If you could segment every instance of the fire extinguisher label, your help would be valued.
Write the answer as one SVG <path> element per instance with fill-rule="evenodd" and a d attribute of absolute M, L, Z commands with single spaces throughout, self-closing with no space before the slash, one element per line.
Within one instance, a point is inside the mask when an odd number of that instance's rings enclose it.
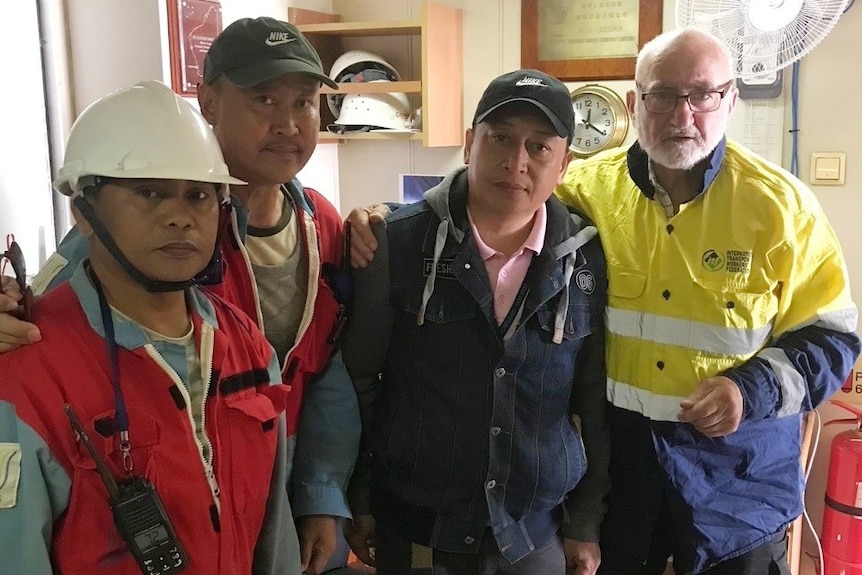
<path fill-rule="evenodd" d="M 862 508 L 862 482 L 856 482 L 856 486 L 855 507 Z"/>
<path fill-rule="evenodd" d="M 839 399 L 846 402 L 857 403 L 862 404 L 862 357 L 851 373 L 847 377 L 839 392 L 835 395 L 835 399 Z"/>
<path fill-rule="evenodd" d="M 0 443 L 0 509 L 11 508 L 15 506 L 17 502 L 17 495 L 20 476 L 21 456 L 21 449 L 20 444 L 10 443 Z"/>

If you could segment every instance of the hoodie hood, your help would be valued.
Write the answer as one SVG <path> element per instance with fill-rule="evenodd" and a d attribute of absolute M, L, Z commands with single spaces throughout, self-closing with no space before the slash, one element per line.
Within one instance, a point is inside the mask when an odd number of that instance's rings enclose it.
<path fill-rule="evenodd" d="M 569 285 L 574 271 L 578 265 L 578 249 L 597 235 L 597 229 L 578 214 L 573 213 L 553 195 L 546 203 L 548 214 L 548 227 L 542 252 L 534 256 L 543 259 L 548 265 L 555 265 L 561 259 L 565 260 L 563 275 L 563 288 L 556 314 L 554 342 L 561 343 L 569 301 Z M 460 245 L 466 237 L 469 226 L 466 212 L 467 196 L 467 166 L 463 166 L 451 172 L 437 185 L 425 192 L 424 199 L 440 220 L 435 235 L 433 253 L 433 263 L 423 289 L 422 301 L 417 317 L 417 325 L 423 325 L 427 304 L 434 291 L 437 267 L 449 236 Z"/>
<path fill-rule="evenodd" d="M 441 221 L 447 223 L 447 233 L 459 244 L 464 240 L 468 226 L 466 214 L 467 166 L 464 165 L 449 173 L 441 182 L 424 193 L 424 198 Z M 451 201 L 453 192 L 457 196 L 462 195 L 454 190 L 463 191 L 463 204 L 456 208 L 457 214 L 453 215 L 451 207 Z"/>

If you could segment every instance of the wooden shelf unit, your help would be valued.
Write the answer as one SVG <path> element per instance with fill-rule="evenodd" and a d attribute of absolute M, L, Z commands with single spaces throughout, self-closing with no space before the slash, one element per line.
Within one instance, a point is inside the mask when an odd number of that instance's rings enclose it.
<path fill-rule="evenodd" d="M 288 9 L 288 20 L 295 24 L 320 52 L 324 67 L 328 71 L 336 57 L 344 52 L 341 38 L 396 36 L 419 36 L 421 46 L 421 79 L 382 84 L 372 83 L 356 83 L 340 84 L 338 91 L 324 86 L 320 94 L 401 92 L 419 94 L 423 125 L 421 132 L 414 134 L 379 132 L 337 135 L 322 131 L 320 138 L 328 141 L 418 139 L 427 147 L 463 146 L 463 18 L 461 9 L 426 0 L 421 20 L 341 22 L 340 16 L 293 8 Z M 326 103 L 322 101 L 321 110 L 323 117 L 327 114 Z"/>

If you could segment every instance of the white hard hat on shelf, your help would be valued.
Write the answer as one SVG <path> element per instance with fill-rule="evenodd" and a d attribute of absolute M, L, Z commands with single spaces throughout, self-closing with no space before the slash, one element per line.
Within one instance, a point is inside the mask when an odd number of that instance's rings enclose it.
<path fill-rule="evenodd" d="M 408 131 L 410 127 L 410 104 L 406 95 L 402 92 L 385 93 L 347 94 L 344 99 L 339 116 L 335 123 L 328 126 L 329 131 L 339 133 L 354 131 L 367 131 L 377 129 Z"/>
<path fill-rule="evenodd" d="M 66 147 L 64 162 L 54 183 L 55 189 L 69 197 L 84 193 L 79 180 L 88 176 L 98 176 L 133 179 L 173 179 L 206 182 L 222 184 L 223 200 L 228 198 L 227 184 L 243 184 L 244 182 L 230 176 L 217 140 L 206 120 L 187 102 L 162 83 L 155 81 L 143 81 L 132 87 L 119 90 L 95 102 L 85 109 L 72 126 Z"/>
<path fill-rule="evenodd" d="M 337 83 L 344 83 L 382 81 L 400 81 L 400 76 L 396 69 L 380 56 L 374 53 L 363 50 L 351 50 L 338 57 L 333 64 L 330 71 L 330 78 Z M 327 95 L 327 104 L 334 117 L 338 118 L 342 103 L 346 96 L 342 94 Z"/>

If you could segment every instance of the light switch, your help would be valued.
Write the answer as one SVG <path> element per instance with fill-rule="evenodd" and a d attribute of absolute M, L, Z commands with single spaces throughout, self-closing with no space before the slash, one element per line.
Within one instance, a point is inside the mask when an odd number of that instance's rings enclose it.
<path fill-rule="evenodd" d="M 835 152 L 833 153 L 812 153 L 811 160 L 811 166 L 810 183 L 818 185 L 843 185 L 845 180 L 846 158 L 846 154 L 841 152 Z"/>

